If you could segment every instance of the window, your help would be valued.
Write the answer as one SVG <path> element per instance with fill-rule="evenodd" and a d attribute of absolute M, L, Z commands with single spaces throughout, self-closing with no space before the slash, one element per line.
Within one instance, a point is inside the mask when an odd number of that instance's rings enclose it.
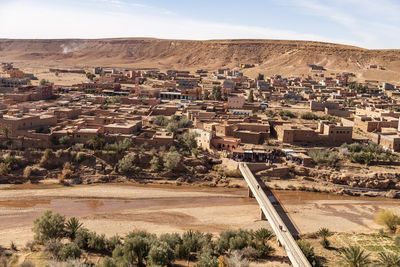
<path fill-rule="evenodd" d="M 84 135 L 84 138 L 87 139 L 89 137 L 86 135 Z"/>

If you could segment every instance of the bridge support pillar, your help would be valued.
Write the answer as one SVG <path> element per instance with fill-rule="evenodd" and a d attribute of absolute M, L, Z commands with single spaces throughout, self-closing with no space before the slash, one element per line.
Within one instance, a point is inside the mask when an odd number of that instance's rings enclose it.
<path fill-rule="evenodd" d="M 260 207 L 260 220 L 267 220 L 267 219 L 262 209 Z"/>
<path fill-rule="evenodd" d="M 249 186 L 248 188 L 248 197 L 250 198 L 254 198 L 254 195 L 251 189 L 250 188 Z"/>

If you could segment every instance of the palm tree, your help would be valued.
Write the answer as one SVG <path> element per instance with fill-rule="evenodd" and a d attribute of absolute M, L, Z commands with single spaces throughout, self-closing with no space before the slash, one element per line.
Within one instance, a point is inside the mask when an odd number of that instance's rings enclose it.
<path fill-rule="evenodd" d="M 90 148 L 91 146 L 93 150 L 96 150 L 98 148 L 102 149 L 103 143 L 104 143 L 104 139 L 97 135 L 94 136 L 93 135 L 87 143 L 87 144 Z"/>
<path fill-rule="evenodd" d="M 322 241 L 321 239 L 320 243 L 324 248 L 328 248 L 330 245 L 330 243 L 328 239 L 326 238 L 331 235 L 331 233 L 329 229 L 327 228 L 320 228 L 318 232 L 317 233 L 321 238 L 322 236 Z"/>
<path fill-rule="evenodd" d="M 8 137 L 10 129 L 8 127 L 4 127 L 3 129 L 2 127 L 2 131 L 8 140 Z"/>
<path fill-rule="evenodd" d="M 378 255 L 378 259 L 377 261 L 379 265 L 379 266 L 386 267 L 399 267 L 400 265 L 400 255 L 398 254 L 387 252 L 380 252 Z"/>
<path fill-rule="evenodd" d="M 347 248 L 343 248 L 340 256 L 343 260 L 347 267 L 362 267 L 367 266 L 370 262 L 371 264 L 370 258 L 370 254 L 368 254 L 358 246 L 350 246 Z"/>
<path fill-rule="evenodd" d="M 82 228 L 83 223 L 79 222 L 79 220 L 75 217 L 71 217 L 65 224 L 65 231 L 68 238 L 70 238 L 71 241 L 75 239 L 76 234 L 78 230 Z"/>
<path fill-rule="evenodd" d="M 331 235 L 331 233 L 329 229 L 327 228 L 320 228 L 318 232 L 317 232 L 320 237 L 325 238 L 326 238 Z"/>

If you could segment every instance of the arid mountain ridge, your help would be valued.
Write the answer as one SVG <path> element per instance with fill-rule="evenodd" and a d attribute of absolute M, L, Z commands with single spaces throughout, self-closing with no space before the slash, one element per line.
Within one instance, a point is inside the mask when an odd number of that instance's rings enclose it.
<path fill-rule="evenodd" d="M 400 50 L 372 50 L 346 45 L 308 41 L 262 40 L 210 40 L 206 41 L 174 40 L 143 38 L 117 38 L 115 39 L 0 39 L 0 61 L 10 61 L 27 63 L 31 65 L 38 64 L 42 66 L 75 67 L 105 66 L 139 68 L 182 69 L 204 69 L 213 70 L 223 67 L 236 67 L 242 64 L 256 64 L 254 68 L 244 70 L 246 75 L 254 75 L 260 71 L 268 75 L 281 74 L 286 76 L 306 74 L 310 73 L 309 63 L 325 67 L 328 72 L 354 72 L 359 80 L 370 79 L 395 82 L 400 80 Z M 378 69 L 371 69 L 369 65 L 377 65 Z M 379 66 L 383 67 L 382 71 Z"/>

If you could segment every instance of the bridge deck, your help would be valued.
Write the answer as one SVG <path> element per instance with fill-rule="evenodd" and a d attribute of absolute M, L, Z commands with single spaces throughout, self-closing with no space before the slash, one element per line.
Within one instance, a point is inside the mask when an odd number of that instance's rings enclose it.
<path fill-rule="evenodd" d="M 246 163 L 240 163 L 239 168 L 248 185 L 270 224 L 277 237 L 279 241 L 282 245 L 286 252 L 293 266 L 298 267 L 309 267 L 311 266 L 307 259 L 299 247 L 280 216 L 279 215 L 263 190 L 261 186 L 248 167 Z M 280 228 L 281 225 L 282 231 Z"/>

